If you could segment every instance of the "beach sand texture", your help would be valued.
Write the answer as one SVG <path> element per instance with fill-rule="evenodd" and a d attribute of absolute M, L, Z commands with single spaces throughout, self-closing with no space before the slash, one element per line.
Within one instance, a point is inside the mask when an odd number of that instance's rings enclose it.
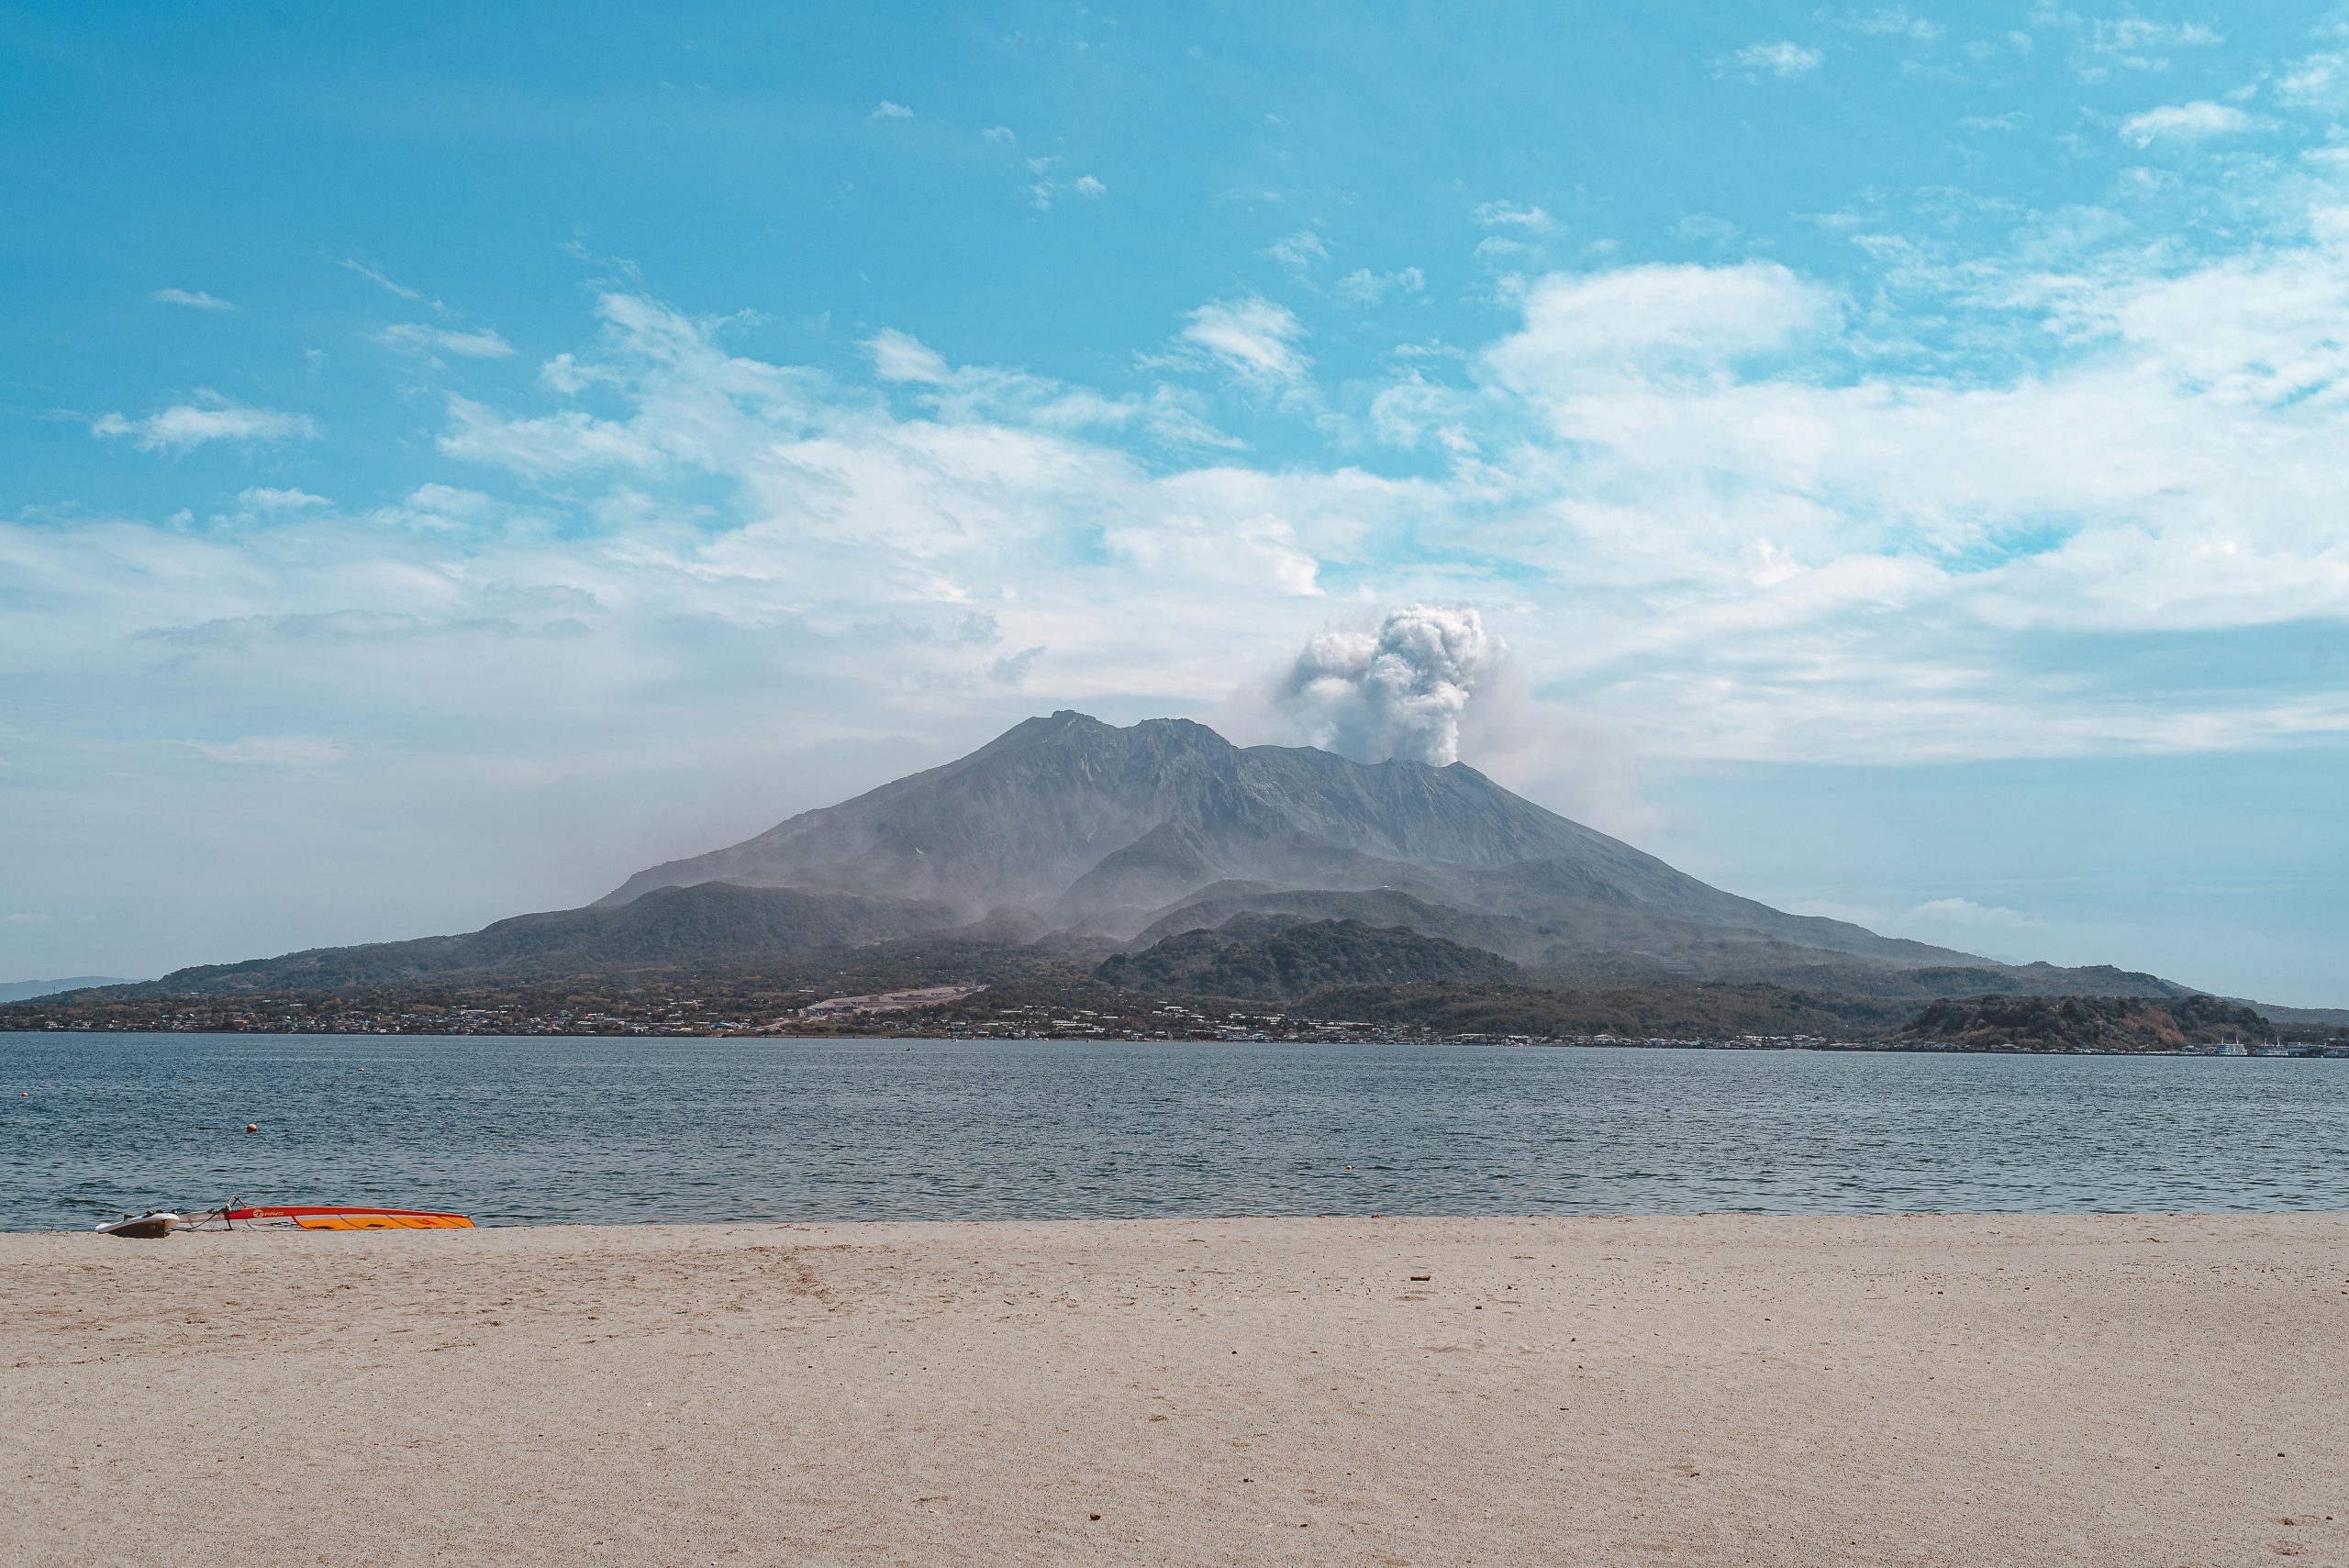
<path fill-rule="evenodd" d="M 0 1236 L 0 1560 L 11 1564 L 1343 1563 L 1348 1564 L 2241 1564 L 2349 1562 L 2349 1216 L 1833 1218 L 1273 1219 L 910 1225 L 557 1228 L 415 1233 L 186 1235 L 139 1244 L 79 1235 Z"/>

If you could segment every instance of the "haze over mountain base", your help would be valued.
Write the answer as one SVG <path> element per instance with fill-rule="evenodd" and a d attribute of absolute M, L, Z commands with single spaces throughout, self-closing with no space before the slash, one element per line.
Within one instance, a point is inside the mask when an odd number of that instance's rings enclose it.
<path fill-rule="evenodd" d="M 503 985 L 653 972 L 759 972 L 772 986 L 820 992 L 933 984 L 1042 988 L 1046 1004 L 1160 995 L 1266 1002 L 1372 1020 L 1474 1017 L 1504 1032 L 1550 1033 L 1543 1020 L 1593 1013 L 1544 1000 L 1562 991 L 1677 995 L 1682 1003 L 1620 1012 L 1699 1031 L 1887 1033 L 1937 1000 L 1989 996 L 2138 998 L 2166 1005 L 2195 995 L 2191 986 L 2130 970 L 2008 963 L 1785 911 L 1722 891 L 1508 792 L 1464 763 L 1358 762 L 1315 748 L 1238 747 L 1189 720 L 1150 720 L 1121 728 L 1066 711 L 1026 721 L 970 755 L 787 821 L 742 843 L 641 872 L 587 908 L 514 917 L 466 935 L 317 951 L 177 972 L 158 982 L 64 999 L 73 1022 L 105 1024 L 105 1005 L 186 997 Z M 2259 1036 L 2273 1018 L 2318 1025 L 2321 1016 L 2154 1008 L 2104 1029 L 2065 1023 L 2063 1040 L 2138 1050 Z M 1948 1013 L 1951 1026 L 1982 1039 L 1980 1021 Z M 2053 1018 L 2015 1013 L 2021 1038 Z"/>

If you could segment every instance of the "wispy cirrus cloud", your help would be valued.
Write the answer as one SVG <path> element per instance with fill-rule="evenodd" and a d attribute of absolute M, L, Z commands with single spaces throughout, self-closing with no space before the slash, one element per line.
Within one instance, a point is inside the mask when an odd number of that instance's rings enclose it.
<path fill-rule="evenodd" d="M 514 355 L 513 346 L 493 328 L 454 329 L 417 323 L 405 323 L 391 325 L 368 334 L 370 340 L 401 351 L 425 355 L 448 355 L 471 359 L 501 359 Z"/>
<path fill-rule="evenodd" d="M 1264 255 L 1295 272 L 1305 272 L 1317 261 L 1327 260 L 1330 254 L 1329 246 L 1319 235 L 1308 228 L 1297 230 L 1276 240 L 1265 249 Z"/>
<path fill-rule="evenodd" d="M 1089 173 L 1077 176 L 1072 181 L 1063 179 L 1055 172 L 1065 161 L 1057 154 L 1030 158 L 1026 162 L 1030 172 L 1037 177 L 1027 187 L 1029 205 L 1040 212 L 1050 211 L 1060 197 L 1072 193 L 1089 201 L 1108 196 L 1108 188 L 1105 182 Z"/>
<path fill-rule="evenodd" d="M 1362 306 L 1375 306 L 1384 302 L 1389 295 L 1408 296 L 1424 294 L 1426 286 L 1425 275 L 1418 267 L 1406 267 L 1391 272 L 1380 272 L 1360 268 L 1340 278 L 1332 287 L 1332 295 L 1342 303 Z"/>
<path fill-rule="evenodd" d="M 2349 84 L 2349 57 L 2338 52 L 2327 51 L 2306 56 L 2291 64 L 2277 79 L 2275 89 L 2278 98 L 2288 104 L 2321 106 L 2338 102 Z"/>
<path fill-rule="evenodd" d="M 1820 67 L 1824 57 L 1818 49 L 1785 39 L 1753 43 L 1726 55 L 1715 63 L 1718 73 L 1742 73 L 1751 80 L 1767 76 L 1784 80 L 1806 75 Z"/>
<path fill-rule="evenodd" d="M 153 302 L 175 305 L 195 309 L 217 312 L 233 310 L 233 306 L 230 302 L 202 291 L 193 291 L 173 287 L 166 287 L 151 291 L 148 297 Z"/>
<path fill-rule="evenodd" d="M 1209 303 L 1194 309 L 1180 336 L 1185 342 L 1205 351 L 1239 381 L 1258 387 L 1296 386 L 1307 381 L 1311 361 L 1297 346 L 1306 333 L 1302 324 L 1289 308 L 1256 295 Z"/>
<path fill-rule="evenodd" d="M 1488 200 L 1473 208 L 1472 216 L 1479 225 L 1489 228 L 1519 230 L 1536 234 L 1548 233 L 1557 227 L 1556 221 L 1543 207 L 1532 204 L 1520 205 L 1500 200 Z"/>
<path fill-rule="evenodd" d="M 294 487 L 247 487 L 238 495 L 240 506 L 251 511 L 281 513 L 331 506 L 333 503 L 327 497 Z"/>
<path fill-rule="evenodd" d="M 400 283 L 374 265 L 354 258 L 345 260 L 340 263 L 344 269 L 351 272 L 400 298 L 411 301 L 421 301 L 422 295 L 419 291 Z"/>
<path fill-rule="evenodd" d="M 2031 27 L 2067 39 L 2069 65 L 2076 79 L 2089 84 L 2106 83 L 2127 72 L 2157 75 L 2170 72 L 2181 52 L 2215 49 L 2228 41 L 2224 32 L 2202 21 L 2150 17 L 2132 12 L 2098 17 L 2048 5 L 2034 11 Z"/>
<path fill-rule="evenodd" d="M 2234 106 L 2202 100 L 2153 108 L 2130 117 L 2121 125 L 2121 136 L 2143 150 L 2159 141 L 2198 142 L 2221 137 L 2241 135 L 2261 128 L 2259 119 Z"/>
<path fill-rule="evenodd" d="M 1870 10 L 1846 12 L 1838 18 L 1843 26 L 1864 36 L 1903 39 L 1912 42 L 1928 43 L 1939 41 L 1947 30 L 1939 21 L 1914 14 L 1908 7 L 1896 6 Z"/>

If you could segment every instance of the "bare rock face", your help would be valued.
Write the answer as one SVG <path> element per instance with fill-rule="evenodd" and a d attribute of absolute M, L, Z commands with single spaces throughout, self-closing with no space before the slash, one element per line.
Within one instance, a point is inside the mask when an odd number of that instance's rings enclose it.
<path fill-rule="evenodd" d="M 273 958 L 180 970 L 139 989 L 228 994 L 397 984 L 455 976 L 523 976 L 763 962 L 790 954 L 915 935 L 955 924 L 953 913 L 941 905 L 833 893 L 706 884 L 660 889 L 626 906 L 520 915 L 467 934 L 300 951 Z"/>
<path fill-rule="evenodd" d="M 1785 943 L 1905 964 L 1947 962 L 1965 955 L 1878 936 L 1846 923 L 1793 916 L 1709 886 L 1623 843 L 1525 801 L 1462 762 L 1442 767 L 1402 760 L 1365 765 L 1314 748 L 1237 747 L 1196 722 L 1155 719 L 1122 728 L 1069 711 L 1026 721 L 974 753 L 836 806 L 805 813 L 740 844 L 639 873 L 600 904 L 622 906 L 655 888 L 718 881 L 941 903 L 970 920 L 1007 906 L 1041 912 L 1052 921 L 1128 937 L 1205 887 L 1238 878 L 1275 892 L 1402 890 L 1422 900 L 1584 931 L 1610 920 L 1652 940 L 1654 923 L 1735 929 Z"/>
<path fill-rule="evenodd" d="M 1309 920 L 1294 916 L 1241 915 L 1215 929 L 1194 929 L 1166 938 L 1137 954 L 1115 954 L 1097 967 L 1097 976 L 1117 986 L 1290 1003 L 1336 986 L 1447 984 L 1510 985 L 1523 979 L 1517 965 L 1491 952 L 1398 927 L 1373 926 L 1355 919 Z"/>
<path fill-rule="evenodd" d="M 1760 981 L 1866 995 L 1931 997 L 1999 993 L 2179 996 L 2185 989 L 2144 974 L 2009 966 L 1823 919 L 1794 916 L 1707 885 L 1638 851 L 1524 800 L 1467 766 L 1394 761 L 1366 765 L 1313 748 L 1236 747 L 1203 725 L 1156 719 L 1120 728 L 1066 711 L 1024 722 L 971 755 L 790 820 L 737 845 L 644 871 L 588 908 L 517 917 L 469 934 L 305 952 L 177 973 L 148 987 L 219 993 L 394 983 L 440 976 L 610 973 L 636 968 L 768 963 L 811 952 L 902 940 L 1069 953 L 1164 948 L 1152 963 L 1112 965 L 1121 972 L 1184 971 L 1241 985 L 1244 973 L 1279 973 L 1245 994 L 1289 995 L 1308 971 L 1325 986 L 1420 968 L 1447 983 Z M 1240 923 L 1228 940 L 1179 940 Z"/>

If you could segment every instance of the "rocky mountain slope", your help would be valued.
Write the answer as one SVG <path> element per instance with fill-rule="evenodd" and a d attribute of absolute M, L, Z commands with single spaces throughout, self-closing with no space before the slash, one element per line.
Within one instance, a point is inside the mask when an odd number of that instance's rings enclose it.
<path fill-rule="evenodd" d="M 1310 748 L 1237 747 L 1196 722 L 1156 719 L 1120 728 L 1067 711 L 1025 722 L 963 759 L 893 783 L 839 806 L 804 813 L 738 845 L 639 873 L 600 903 L 614 907 L 662 886 L 720 881 L 942 902 L 971 921 L 1006 906 L 1037 912 L 1053 923 L 1130 936 L 1219 882 L 1243 881 L 1266 891 L 1398 891 L 1421 900 L 1577 931 L 1602 943 L 1685 938 L 1687 928 L 1734 930 L 1792 945 L 1905 964 L 1965 962 L 1966 956 L 1828 919 L 1794 916 L 1707 885 L 1634 849 L 1520 798 L 1462 762 L 1442 768 L 1406 760 L 1366 764 Z"/>
<path fill-rule="evenodd" d="M 1981 1047 L 2009 1045 L 2029 1050 L 2167 1051 L 2229 1040 L 2254 1042 L 2266 1039 L 2269 1021 L 2250 1008 L 2200 995 L 2164 999 L 2074 995 L 2058 998 L 1998 996 L 1936 1001 L 1899 1031 L 1900 1039 Z"/>
<path fill-rule="evenodd" d="M 655 967 L 703 967 L 755 963 L 812 950 L 877 941 L 941 928 L 952 916 L 941 905 L 786 889 L 754 889 L 712 883 L 691 888 L 664 888 L 616 908 L 593 907 L 516 917 L 469 934 L 302 951 L 275 958 L 180 970 L 149 985 L 119 988 L 128 995 L 151 990 L 231 994 L 385 984 L 408 980 L 498 974 L 530 977 Z"/>
<path fill-rule="evenodd" d="M 1164 938 L 1140 953 L 1111 955 L 1094 973 L 1109 984 L 1145 991 L 1288 1002 L 1336 986 L 1372 984 L 1390 986 L 1436 984 L 1512 984 L 1522 979 L 1517 965 L 1491 952 L 1397 927 L 1374 927 L 1356 920 L 1308 920 L 1294 916 L 1249 915 L 1230 919 L 1215 929 L 1193 929 Z"/>
<path fill-rule="evenodd" d="M 1517 984 L 1628 987 L 1709 984 L 1779 985 L 1811 994 L 1905 1000 L 1994 994 L 2184 996 L 2185 987 L 2132 972 L 2007 965 L 1830 920 L 1793 915 L 1708 885 L 1630 846 L 1524 800 L 1464 764 L 1359 763 L 1313 748 L 1236 747 L 1202 725 L 1156 719 L 1121 728 L 1064 711 L 1022 723 L 968 756 L 786 821 L 740 844 L 641 872 L 592 906 L 508 919 L 465 935 L 310 951 L 177 972 L 142 991 L 228 993 L 368 984 L 468 974 L 548 975 L 778 962 L 885 943 L 897 973 L 971 969 L 983 954 L 1058 955 L 1091 964 L 1120 943 L 1138 952 L 1200 930 L 1230 934 L 1171 950 L 1236 974 L 1227 955 L 1278 940 L 1263 922 L 1350 922 L 1483 955 L 1453 977 L 1467 984 L 1486 957 Z M 1355 935 L 1364 951 L 1412 944 Z"/>

